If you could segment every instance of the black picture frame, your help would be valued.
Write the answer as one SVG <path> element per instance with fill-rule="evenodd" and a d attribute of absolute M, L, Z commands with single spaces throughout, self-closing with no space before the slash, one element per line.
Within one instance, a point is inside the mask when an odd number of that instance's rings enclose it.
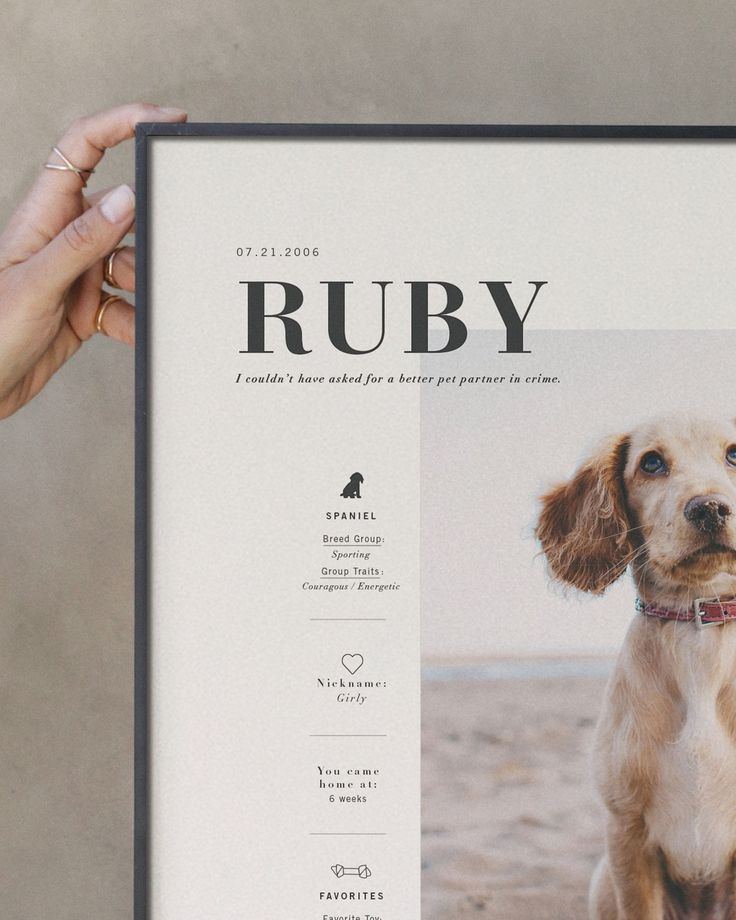
<path fill-rule="evenodd" d="M 224 139 L 260 138 L 323 139 L 428 139 L 543 141 L 655 141 L 666 142 L 731 141 L 736 139 L 736 125 L 546 125 L 433 124 L 237 123 L 190 123 L 176 124 L 140 123 L 136 132 L 136 332 L 135 369 L 135 484 L 134 757 L 134 920 L 149 920 L 149 716 L 149 577 L 148 544 L 149 515 L 148 484 L 149 422 L 148 406 L 149 342 L 148 317 L 148 286 L 151 266 L 148 255 L 150 187 L 149 180 L 150 140 L 162 137 L 182 137 Z"/>

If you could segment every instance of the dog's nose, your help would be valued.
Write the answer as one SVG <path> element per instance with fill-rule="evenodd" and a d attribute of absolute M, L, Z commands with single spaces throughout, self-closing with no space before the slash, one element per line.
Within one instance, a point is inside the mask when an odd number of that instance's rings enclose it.
<path fill-rule="evenodd" d="M 708 533 L 715 533 L 723 528 L 732 512 L 730 505 L 725 497 L 717 494 L 712 494 L 693 497 L 685 506 L 684 513 L 685 518 L 699 530 Z"/>

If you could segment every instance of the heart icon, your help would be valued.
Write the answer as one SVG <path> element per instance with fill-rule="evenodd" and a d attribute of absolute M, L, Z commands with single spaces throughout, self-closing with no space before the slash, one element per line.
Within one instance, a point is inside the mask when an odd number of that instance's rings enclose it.
<path fill-rule="evenodd" d="M 364 664 L 363 656 L 359 654 L 345 654 L 342 658 L 342 664 L 350 674 L 354 675 Z"/>

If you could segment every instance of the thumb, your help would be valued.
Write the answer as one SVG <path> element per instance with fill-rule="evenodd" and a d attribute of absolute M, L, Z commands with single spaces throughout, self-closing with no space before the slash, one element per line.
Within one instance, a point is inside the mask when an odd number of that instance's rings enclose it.
<path fill-rule="evenodd" d="M 33 269 L 35 277 L 55 294 L 59 294 L 71 285 L 78 277 L 115 248 L 126 234 L 133 222 L 135 207 L 135 195 L 129 185 L 122 185 L 112 190 L 97 203 L 68 224 L 64 229 L 30 260 L 28 267 Z"/>

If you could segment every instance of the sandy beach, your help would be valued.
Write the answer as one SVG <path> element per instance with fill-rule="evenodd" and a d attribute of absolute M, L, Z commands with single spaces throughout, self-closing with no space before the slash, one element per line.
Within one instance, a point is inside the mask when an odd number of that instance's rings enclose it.
<path fill-rule="evenodd" d="M 604 812 L 593 787 L 590 765 L 592 736 L 605 684 L 605 676 L 520 677 L 465 680 L 425 680 L 423 684 L 423 851 L 423 920 L 461 920 L 484 917 L 500 920 L 587 920 L 587 888 L 591 873 L 603 849 Z"/>

